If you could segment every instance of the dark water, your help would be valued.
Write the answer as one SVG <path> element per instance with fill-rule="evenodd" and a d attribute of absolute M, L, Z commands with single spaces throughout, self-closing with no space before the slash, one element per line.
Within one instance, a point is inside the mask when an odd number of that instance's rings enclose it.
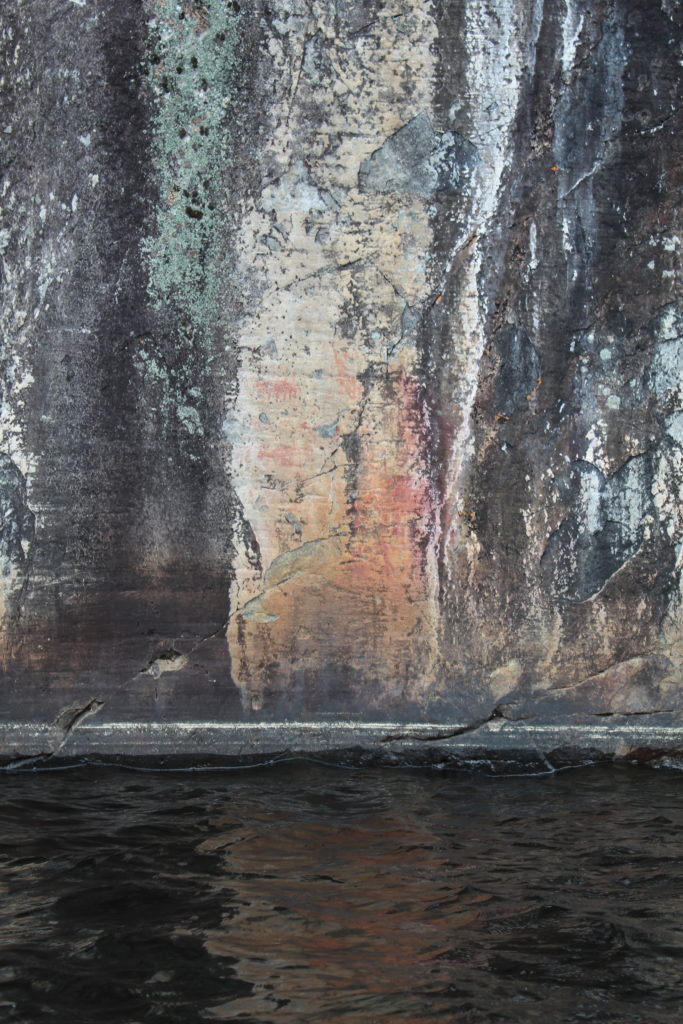
<path fill-rule="evenodd" d="M 683 777 L 675 773 L 630 769 L 585 768 L 546 778 L 490 778 L 399 771 L 345 771 L 301 765 L 260 771 L 163 774 L 104 769 L 3 776 L 0 842 L 0 1019 L 23 1024 L 162 1021 L 333 1022 L 599 1022 L 603 1024 L 672 1024 L 683 1019 Z"/>

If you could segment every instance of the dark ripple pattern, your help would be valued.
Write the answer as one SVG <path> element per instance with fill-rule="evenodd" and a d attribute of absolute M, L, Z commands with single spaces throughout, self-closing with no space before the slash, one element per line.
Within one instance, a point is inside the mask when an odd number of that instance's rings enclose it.
<path fill-rule="evenodd" d="M 590 768 L 542 778 L 488 778 L 394 770 L 347 772 L 307 764 L 246 772 L 133 773 L 118 768 L 4 775 L 0 780 L 0 1019 L 23 1024 L 67 1024 L 226 1021 L 283 1024 L 311 1021 L 485 1024 L 586 1024 L 670 1024 L 683 1018 L 683 887 L 681 775 L 647 770 Z"/>

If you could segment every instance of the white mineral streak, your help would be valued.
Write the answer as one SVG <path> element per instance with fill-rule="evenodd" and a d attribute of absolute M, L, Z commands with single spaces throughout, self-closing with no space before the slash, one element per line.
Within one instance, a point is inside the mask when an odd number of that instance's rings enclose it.
<path fill-rule="evenodd" d="M 360 190 L 360 165 L 402 127 L 431 108 L 436 33 L 429 6 L 421 0 L 393 0 L 354 32 L 338 32 L 330 3 L 277 0 L 270 44 L 274 109 L 282 113 L 263 156 L 269 178 L 244 214 L 238 246 L 245 280 L 253 280 L 256 267 L 260 288 L 239 340 L 241 356 L 238 397 L 227 418 L 232 474 L 248 527 L 237 544 L 228 633 L 233 675 L 250 707 L 258 708 L 269 662 L 290 663 L 293 675 L 341 662 L 364 677 L 403 678 L 404 693 L 429 683 L 435 649 L 434 564 L 418 565 L 416 552 L 427 533 L 431 499 L 421 456 L 414 345 L 402 335 L 404 313 L 428 298 L 427 257 L 432 239 L 427 198 L 415 193 Z M 261 560 L 255 564 L 249 530 L 258 545 Z"/>
<path fill-rule="evenodd" d="M 664 421 L 670 443 L 662 446 L 653 483 L 653 499 L 665 531 L 672 540 L 683 538 L 683 496 L 680 491 L 680 481 L 683 477 L 683 433 L 681 429 L 681 418 L 683 411 L 683 330 L 672 306 L 662 314 L 658 334 L 658 343 L 652 365 L 652 379 L 655 392 L 663 408 L 670 412 Z"/>
<path fill-rule="evenodd" d="M 26 314 L 17 315 L 10 302 L 5 302 L 0 310 L 0 335 L 5 341 L 5 394 L 0 389 L 0 454 L 8 456 L 29 485 L 33 460 L 26 451 L 21 422 L 27 395 L 34 380 L 30 368 L 30 348 L 28 343 L 33 326 Z M 0 551 L 0 627 L 8 609 L 11 596 L 23 581 L 24 577 L 18 566 L 10 559 L 4 559 Z M 45 296 L 46 284 L 54 270 L 49 251 L 41 261 L 36 274 L 36 293 L 26 303 L 29 309 L 40 309 Z M 21 268 L 0 257 L 0 264 L 8 294 L 23 295 L 27 299 Z"/>
<path fill-rule="evenodd" d="M 683 478 L 683 317 L 673 305 L 663 310 L 658 331 L 658 342 L 651 370 L 653 387 L 661 406 L 668 411 L 665 423 L 669 443 L 661 446 L 655 468 L 652 486 L 653 501 L 663 529 L 675 546 L 676 565 L 681 591 L 677 599 L 671 602 L 670 611 L 662 625 L 662 640 L 679 678 L 683 672 L 683 489 L 681 485 Z"/>
<path fill-rule="evenodd" d="M 594 177 L 620 133 L 623 107 L 623 70 L 627 60 L 622 28 L 616 23 L 603 33 L 594 58 L 596 65 L 605 67 L 605 78 L 602 84 L 602 108 L 600 117 L 588 126 L 592 130 L 580 146 L 568 128 L 577 112 L 571 108 L 586 102 L 579 88 L 572 88 L 573 69 L 577 61 L 579 40 L 584 26 L 585 12 L 576 0 L 566 0 L 563 27 L 562 67 L 565 84 L 555 116 L 554 152 L 558 170 L 558 195 L 562 211 L 562 235 L 566 264 L 567 286 L 569 290 L 581 277 L 585 282 L 585 294 L 590 296 L 592 275 L 591 256 L 597 249 L 597 222 L 594 192 Z M 607 475 L 614 469 L 607 456 L 607 438 L 619 413 L 621 400 L 607 387 L 601 392 L 589 367 L 584 365 L 582 388 L 586 415 L 591 424 L 586 440 L 585 460 L 597 466 Z M 577 247 L 577 238 L 584 238 L 582 252 Z M 602 341 L 611 343 L 612 339 L 605 337 Z M 613 373 L 620 372 L 615 365 Z"/>
<path fill-rule="evenodd" d="M 463 239 L 472 239 L 459 296 L 459 318 L 453 318 L 452 354 L 456 383 L 450 404 L 459 411 L 459 424 L 454 436 L 446 480 L 438 543 L 442 550 L 447 570 L 454 555 L 464 547 L 472 560 L 477 554 L 476 533 L 464 524 L 466 517 L 460 494 L 468 462 L 472 454 L 472 412 L 479 381 L 479 371 L 485 340 L 486 296 L 480 295 L 478 282 L 487 230 L 498 208 L 501 184 L 511 156 L 513 128 L 525 76 L 533 66 L 542 8 L 540 0 L 531 5 L 523 5 L 504 0 L 483 4 L 477 0 L 469 0 L 466 8 L 465 33 L 467 84 L 461 107 L 466 124 L 455 124 L 477 148 L 480 160 L 473 175 L 470 189 L 471 201 Z"/>
<path fill-rule="evenodd" d="M 561 56 L 562 71 L 564 76 L 568 75 L 575 62 L 576 52 L 586 13 L 582 7 L 573 0 L 565 0 L 565 15 L 562 26 L 562 38 L 563 44 Z"/>
<path fill-rule="evenodd" d="M 4 360 L 4 392 L 0 388 L 0 453 L 8 457 L 29 483 L 32 460 L 26 451 L 21 422 L 27 394 L 34 380 L 30 370 L 31 356 L 29 343 L 33 329 L 32 321 L 43 308 L 48 284 L 56 272 L 57 255 L 47 246 L 36 266 L 30 266 L 34 277 L 15 256 L 9 257 L 4 250 L 0 255 L 0 270 L 7 296 L 14 296 L 14 302 L 7 301 L 0 306 L 0 336 L 3 340 Z M 28 253 L 32 246 L 32 236 L 37 227 L 39 203 L 36 203 L 36 221 L 25 224 L 23 218 L 14 217 L 15 199 L 12 181 L 6 177 L 1 188 L 0 215 L 12 228 L 7 231 L 7 244 L 12 234 L 21 232 L 20 244 Z M 0 554 L 0 627 L 8 609 L 11 596 L 23 581 L 23 574 L 15 563 Z M 27 310 L 33 312 L 30 319 Z"/>
<path fill-rule="evenodd" d="M 23 424 L 27 404 L 31 399 L 31 389 L 35 382 L 31 369 L 33 354 L 30 342 L 35 330 L 35 321 L 49 309 L 49 286 L 63 278 L 63 268 L 74 260 L 71 240 L 63 238 L 42 243 L 37 255 L 32 256 L 28 267 L 17 260 L 0 256 L 0 267 L 8 295 L 18 296 L 22 309 L 7 301 L 0 308 L 0 337 L 4 338 L 5 360 L 5 393 L 0 392 L 0 453 L 9 457 L 26 482 L 28 504 L 39 521 L 40 509 L 34 507 L 31 498 L 32 475 L 38 458 L 26 448 Z M 26 576 L 16 563 L 0 558 L 0 625 L 9 607 L 10 598 L 23 583 Z M 36 196 L 34 217 L 25 223 L 15 218 L 16 230 L 20 233 L 19 244 L 28 252 L 35 253 L 35 234 L 40 231 L 39 223 L 46 219 L 41 215 L 43 208 Z M 14 206 L 11 182 L 3 189 L 7 212 Z M 30 318 L 25 310 L 31 310 Z"/>

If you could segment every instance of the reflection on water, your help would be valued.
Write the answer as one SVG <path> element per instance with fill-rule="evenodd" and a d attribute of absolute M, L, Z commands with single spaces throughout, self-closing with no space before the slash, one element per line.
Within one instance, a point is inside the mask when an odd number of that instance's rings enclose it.
<path fill-rule="evenodd" d="M 456 1022 L 460 1024 L 587 1022 L 610 1024 L 674 1024 L 683 1004 L 683 941 L 682 776 L 635 769 L 581 769 L 553 777 L 497 779 L 400 771 L 341 772 L 308 764 L 266 771 L 144 774 L 108 769 L 3 776 L 0 828 L 0 1018 L 13 1022 L 66 1024 L 221 1021 L 270 1022 Z"/>

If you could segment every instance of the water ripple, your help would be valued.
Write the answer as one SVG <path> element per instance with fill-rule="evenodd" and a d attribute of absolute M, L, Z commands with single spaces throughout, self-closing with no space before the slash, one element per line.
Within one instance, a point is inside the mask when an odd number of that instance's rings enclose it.
<path fill-rule="evenodd" d="M 130 774 L 114 769 L 4 776 L 0 814 L 0 1006 L 4 1020 L 26 1024 L 240 1021 L 262 1024 L 310 1021 L 500 1024 L 586 1024 L 672 1024 L 683 999 L 683 884 L 681 779 L 673 773 L 597 768 L 543 778 L 487 779 L 476 776 L 377 771 L 343 773 L 311 764 L 246 773 Z"/>

